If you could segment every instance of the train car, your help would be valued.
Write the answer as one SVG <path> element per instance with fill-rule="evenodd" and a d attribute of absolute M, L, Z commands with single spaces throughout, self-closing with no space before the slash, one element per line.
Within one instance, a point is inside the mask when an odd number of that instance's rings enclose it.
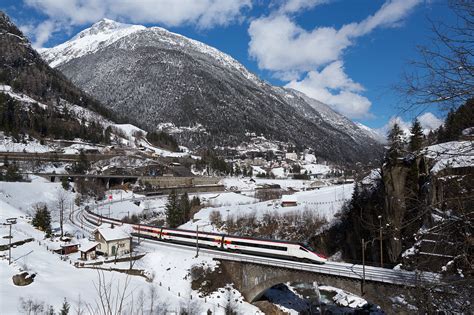
<path fill-rule="evenodd" d="M 318 254 L 308 246 L 303 244 L 291 242 L 272 240 L 267 240 L 252 238 L 229 236 L 225 236 L 224 241 L 224 249 L 250 254 L 257 255 L 279 258 L 292 259 L 314 263 L 325 263 L 328 259 L 320 254 Z"/>
<path fill-rule="evenodd" d="M 218 248 L 222 248 L 222 242 L 225 235 L 214 233 L 198 232 L 187 230 L 164 228 L 162 231 L 162 239 L 166 241 L 171 241 L 179 243 L 189 244 L 196 245 L 196 237 L 198 240 L 199 246 L 202 246 Z"/>
<path fill-rule="evenodd" d="M 171 242 L 185 245 L 196 246 L 197 242 L 199 246 L 237 252 L 259 256 L 264 256 L 290 260 L 296 260 L 314 263 L 323 263 L 327 261 L 326 257 L 317 253 L 307 245 L 293 242 L 260 239 L 247 237 L 239 237 L 215 233 L 203 232 L 199 232 L 188 230 L 175 229 L 134 224 L 132 226 L 133 230 L 132 235 L 153 240 Z M 100 216 L 91 212 L 86 211 L 85 219 L 91 223 L 97 225 L 104 223 L 111 223 L 121 225 L 121 221 Z M 198 243 L 195 239 L 198 238 Z"/>

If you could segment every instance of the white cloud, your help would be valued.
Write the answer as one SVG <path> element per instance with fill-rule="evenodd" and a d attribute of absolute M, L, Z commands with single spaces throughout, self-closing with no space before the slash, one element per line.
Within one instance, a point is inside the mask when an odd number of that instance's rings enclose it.
<path fill-rule="evenodd" d="M 279 11 L 281 13 L 294 13 L 302 10 L 309 9 L 310 9 L 318 5 L 323 4 L 329 2 L 329 0 L 286 0 L 288 1 L 284 1 L 282 5 L 280 6 Z"/>
<path fill-rule="evenodd" d="M 368 114 L 371 104 L 367 98 L 356 93 L 365 90 L 360 84 L 355 82 L 346 75 L 343 68 L 343 63 L 340 61 L 335 61 L 324 68 L 321 72 L 315 71 L 310 71 L 304 79 L 300 81 L 294 80 L 288 83 L 286 86 L 302 92 L 315 99 L 327 104 L 340 113 L 351 118 L 368 118 L 372 115 Z"/>
<path fill-rule="evenodd" d="M 418 121 L 419 120 L 422 127 L 429 132 L 429 130 L 434 130 L 438 128 L 443 124 L 443 120 L 440 119 L 433 114 L 429 112 L 427 112 L 418 117 Z"/>
<path fill-rule="evenodd" d="M 262 18 L 252 21 L 248 31 L 251 39 L 249 45 L 249 55 L 257 60 L 259 68 L 268 70 L 281 72 L 296 71 L 300 73 L 305 71 L 309 71 L 317 67 L 339 59 L 341 53 L 350 43 L 348 36 L 342 36 L 338 31 L 333 28 L 327 27 L 321 27 L 309 32 L 296 25 L 287 15 L 277 15 Z"/>
<path fill-rule="evenodd" d="M 394 116 L 390 118 L 388 123 L 382 127 L 375 130 L 382 135 L 387 136 L 388 132 L 392 129 L 394 124 L 397 123 L 402 130 L 403 130 L 406 137 L 410 136 L 410 130 L 412 125 L 412 121 L 406 121 L 402 118 L 398 116 Z M 427 135 L 430 131 L 439 128 L 443 124 L 443 120 L 440 119 L 430 112 L 427 112 L 417 117 L 420 123 L 424 134 Z"/>
<path fill-rule="evenodd" d="M 288 71 L 297 70 L 302 72 L 308 71 L 339 59 L 344 50 L 352 44 L 354 39 L 367 34 L 378 27 L 387 27 L 396 25 L 402 21 L 416 4 L 422 0 L 394 0 L 386 2 L 374 15 L 368 17 L 359 23 L 346 24 L 338 30 L 332 27 L 318 27 L 310 31 L 305 30 L 297 25 L 287 15 L 276 14 L 254 20 L 250 25 L 248 32 L 251 38 L 249 45 L 249 55 L 256 59 L 260 68 L 275 71 Z M 295 4 L 295 8 L 301 8 L 302 1 L 296 1 L 300 4 Z M 287 5 L 293 2 L 289 1 Z"/>
<path fill-rule="evenodd" d="M 46 20 L 38 25 L 35 29 L 34 31 L 35 37 L 35 39 L 33 43 L 33 47 L 38 48 L 43 47 L 44 44 L 48 41 L 55 29 L 55 23 L 49 20 Z"/>
<path fill-rule="evenodd" d="M 48 22 L 63 28 L 95 22 L 104 17 L 132 23 L 156 23 L 168 26 L 193 25 L 203 29 L 226 25 L 240 19 L 244 10 L 252 6 L 251 0 L 182 0 L 178 1 L 172 0 L 24 0 L 27 5 L 37 9 L 48 16 Z M 37 36 L 42 36 L 40 40 L 36 40 L 37 44 L 44 43 L 44 39 L 51 35 L 44 32 Z"/>
<path fill-rule="evenodd" d="M 296 24 L 289 14 L 322 3 L 322 1 L 310 0 L 288 0 L 275 12 L 269 16 L 259 18 L 251 22 L 248 31 L 251 39 L 249 43 L 249 55 L 257 61 L 259 68 L 273 71 L 274 75 L 285 81 L 291 81 L 288 86 L 296 89 L 331 106 L 335 109 L 351 118 L 358 118 L 370 116 L 369 112 L 371 103 L 368 99 L 360 94 L 364 89 L 361 85 L 353 81 L 344 73 L 341 60 L 345 49 L 354 44 L 355 39 L 381 27 L 391 27 L 399 25 L 403 20 L 421 0 L 388 0 L 377 12 L 358 23 L 347 24 L 338 29 L 331 27 L 317 27 L 312 30 L 305 30 Z M 305 77 L 300 79 L 304 73 Z"/>

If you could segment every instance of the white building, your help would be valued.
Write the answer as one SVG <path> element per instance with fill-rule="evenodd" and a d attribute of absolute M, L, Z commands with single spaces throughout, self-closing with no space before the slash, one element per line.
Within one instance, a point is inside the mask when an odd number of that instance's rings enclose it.
<path fill-rule="evenodd" d="M 132 239 L 128 232 L 124 227 L 120 226 L 116 226 L 106 223 L 104 223 L 96 229 L 93 233 L 95 240 L 98 244 L 95 250 L 107 256 L 119 256 L 127 254 L 131 252 L 132 248 Z"/>
<path fill-rule="evenodd" d="M 286 152 L 285 157 L 287 160 L 291 160 L 295 161 L 298 160 L 298 154 L 294 152 L 289 152 L 291 153 L 287 153 Z"/>

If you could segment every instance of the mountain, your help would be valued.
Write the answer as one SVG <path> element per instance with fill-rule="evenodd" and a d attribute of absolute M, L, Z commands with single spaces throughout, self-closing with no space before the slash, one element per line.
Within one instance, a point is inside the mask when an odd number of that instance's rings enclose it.
<path fill-rule="evenodd" d="M 299 147 L 309 147 L 315 150 L 316 155 L 330 161 L 348 163 L 369 161 L 382 150 L 380 145 L 353 123 L 326 107 L 320 111 L 308 103 L 308 98 L 294 91 L 272 86 L 261 80 L 234 59 L 216 49 L 199 42 L 157 27 L 146 28 L 142 26 L 122 24 L 105 18 L 78 34 L 70 40 L 53 48 L 41 50 L 42 57 L 51 65 L 58 69 L 73 82 L 99 100 L 117 115 L 130 119 L 133 123 L 151 131 L 170 123 L 175 125 L 179 131 L 175 135 L 182 143 L 193 148 L 223 146 L 236 146 L 247 139 L 246 134 L 264 135 L 268 139 L 292 143 Z"/>
<path fill-rule="evenodd" d="M 59 98 L 82 107 L 91 109 L 105 116 L 110 117 L 111 113 L 97 101 L 78 88 L 60 72 L 50 67 L 31 46 L 28 40 L 22 33 L 10 20 L 7 15 L 0 11 L 0 83 L 6 85 L 12 86 L 15 91 L 23 93 L 45 103 L 57 102 Z"/>
<path fill-rule="evenodd" d="M 383 132 L 379 132 L 381 131 L 377 129 L 373 129 L 361 123 L 357 122 L 355 124 L 369 136 L 375 140 L 380 143 L 385 144 L 387 141 L 386 137 L 383 134 Z"/>

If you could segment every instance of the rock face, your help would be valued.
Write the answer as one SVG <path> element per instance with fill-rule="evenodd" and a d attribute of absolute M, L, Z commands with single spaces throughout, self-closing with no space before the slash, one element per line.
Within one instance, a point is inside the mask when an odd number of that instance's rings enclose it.
<path fill-rule="evenodd" d="M 199 130 L 177 135 L 182 143 L 195 148 L 200 146 L 213 147 L 217 145 L 235 146 L 247 139 L 246 133 L 262 134 L 269 139 L 278 140 L 315 149 L 317 155 L 330 161 L 343 162 L 369 161 L 382 150 L 381 145 L 348 119 L 336 113 L 325 105 L 294 91 L 272 86 L 259 79 L 231 57 L 209 46 L 158 27 L 146 28 L 142 26 L 121 24 L 110 20 L 103 20 L 80 33 L 69 41 L 50 49 L 43 50 L 41 54 L 48 63 L 60 70 L 77 85 L 98 99 L 115 113 L 149 130 L 155 130 L 159 124 L 172 122 L 179 127 L 203 126 Z"/>
<path fill-rule="evenodd" d="M 12 278 L 13 282 L 16 286 L 25 286 L 30 284 L 33 282 L 36 275 L 37 274 L 31 274 L 31 275 L 27 272 L 22 272 L 22 273 L 14 275 Z"/>

